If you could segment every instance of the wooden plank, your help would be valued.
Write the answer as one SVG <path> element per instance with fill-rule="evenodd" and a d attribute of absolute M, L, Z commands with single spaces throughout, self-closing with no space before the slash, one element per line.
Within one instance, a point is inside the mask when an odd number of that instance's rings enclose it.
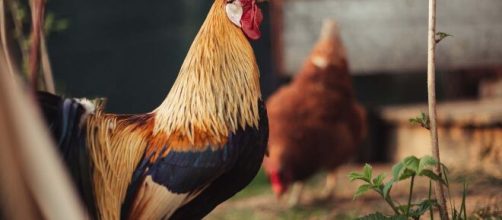
<path fill-rule="evenodd" d="M 426 49 L 427 1 L 407 0 L 284 0 L 282 20 L 284 32 L 273 31 L 280 36 L 283 49 L 279 69 L 292 76 L 302 64 L 318 36 L 322 21 L 327 18 L 331 18 L 337 21 L 341 29 L 341 33 L 347 49 L 352 70 L 355 74 L 368 74 L 380 72 L 396 73 L 424 71 L 426 67 Z M 455 36 L 442 41 L 438 48 L 438 70 L 462 69 L 480 66 L 502 65 L 502 23 L 502 0 L 455 0 L 455 1 L 438 1 L 438 31 L 449 33 Z"/>
<path fill-rule="evenodd" d="M 476 126 L 502 126 L 502 99 L 484 99 L 486 100 L 472 101 L 464 101 L 441 103 L 438 104 L 438 122 L 442 125 Z M 419 116 L 420 112 L 427 112 L 427 104 L 418 104 L 420 105 L 396 106 L 390 106 L 380 109 L 381 117 L 387 122 L 395 124 L 409 124 L 409 119 Z"/>

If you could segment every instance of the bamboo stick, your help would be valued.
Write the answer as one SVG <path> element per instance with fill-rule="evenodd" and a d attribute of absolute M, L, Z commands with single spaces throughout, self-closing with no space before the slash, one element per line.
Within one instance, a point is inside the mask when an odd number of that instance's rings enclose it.
<path fill-rule="evenodd" d="M 442 173 L 441 170 L 440 155 L 438 139 L 437 122 L 435 79 L 435 59 L 436 37 L 435 39 L 436 31 L 436 0 L 429 0 L 428 34 L 428 66 L 427 70 L 428 78 L 428 96 L 429 108 L 430 128 L 432 147 L 432 152 L 433 156 L 436 160 L 438 162 L 435 168 L 435 171 L 440 177 Z M 446 220 L 449 219 L 448 212 L 446 206 L 446 199 L 445 192 L 443 184 L 439 181 L 435 181 L 435 191 L 438 201 L 440 208 L 440 215 L 442 220 Z"/>

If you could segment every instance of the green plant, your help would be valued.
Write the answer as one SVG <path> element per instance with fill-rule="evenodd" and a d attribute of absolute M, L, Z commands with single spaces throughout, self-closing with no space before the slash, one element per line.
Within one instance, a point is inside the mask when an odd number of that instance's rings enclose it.
<path fill-rule="evenodd" d="M 438 182 L 448 190 L 448 195 L 452 196 L 449 189 L 448 172 L 448 168 L 443 164 L 439 162 L 432 156 L 426 156 L 419 158 L 414 156 L 410 156 L 392 166 L 392 177 L 388 182 L 384 182 L 386 175 L 385 173 L 373 177 L 373 170 L 371 165 L 366 164 L 361 172 L 353 172 L 349 174 L 350 181 L 360 180 L 365 183 L 359 187 L 354 195 L 354 199 L 371 190 L 377 192 L 392 209 L 395 215 L 387 216 L 379 212 L 358 218 L 365 220 L 376 219 L 418 219 L 428 211 L 430 219 L 434 219 L 434 208 L 441 209 L 437 199 L 432 197 L 432 182 Z M 406 205 L 401 205 L 391 197 L 390 193 L 394 183 L 410 179 L 408 199 Z M 412 203 L 414 185 L 416 177 L 429 178 L 429 191 L 428 198 L 416 203 Z M 459 210 L 457 210 L 450 200 L 450 207 L 453 220 L 463 220 L 467 219 L 466 207 L 467 185 L 464 180 L 464 188 L 462 198 L 462 202 Z M 413 125 L 418 125 L 430 130 L 431 128 L 431 122 L 429 116 L 422 112 L 419 116 L 408 120 Z M 440 175 L 436 174 L 434 170 L 438 165 L 441 169 Z"/>
<path fill-rule="evenodd" d="M 430 120 L 428 116 L 423 112 L 422 111 L 419 117 L 417 117 L 409 119 L 410 124 L 415 125 L 419 125 L 426 129 L 430 130 Z"/>
<path fill-rule="evenodd" d="M 437 44 L 438 43 L 444 39 L 444 38 L 449 37 L 450 37 L 454 36 L 447 33 L 441 32 L 437 32 L 436 35 L 435 43 Z"/>
<path fill-rule="evenodd" d="M 437 180 L 446 185 L 446 181 L 434 173 L 432 169 L 438 163 L 430 156 L 425 156 L 421 158 L 411 156 L 406 158 L 402 161 L 394 165 L 392 169 L 392 177 L 388 182 L 384 182 L 386 175 L 381 173 L 374 178 L 371 165 L 367 164 L 364 167 L 362 172 L 353 172 L 349 174 L 349 179 L 352 181 L 359 180 L 365 182 L 364 184 L 359 187 L 354 196 L 354 199 L 371 190 L 372 190 L 378 193 L 392 209 L 394 212 L 394 216 L 386 216 L 381 213 L 376 213 L 360 218 L 361 219 L 418 219 L 425 213 L 437 205 L 437 200 L 430 198 L 426 199 L 417 203 L 412 203 L 413 192 L 415 180 L 416 177 L 423 177 L 428 178 L 431 180 Z M 390 192 L 394 184 L 409 179 L 410 181 L 409 193 L 407 202 L 405 205 L 401 205 L 393 199 Z"/>

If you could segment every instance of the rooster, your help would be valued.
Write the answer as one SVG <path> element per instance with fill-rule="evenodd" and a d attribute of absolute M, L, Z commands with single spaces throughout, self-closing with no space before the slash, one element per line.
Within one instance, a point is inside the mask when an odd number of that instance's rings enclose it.
<path fill-rule="evenodd" d="M 264 162 L 264 169 L 269 178 L 273 190 L 277 197 L 281 197 L 292 183 L 293 187 L 288 203 L 292 206 L 296 205 L 300 197 L 302 187 L 300 183 L 319 171 L 324 169 L 330 172 L 323 193 L 325 197 L 330 197 L 334 188 L 334 171 L 340 165 L 346 162 L 355 155 L 357 146 L 362 140 L 366 131 L 365 118 L 365 111 L 356 101 L 348 69 L 345 51 L 341 42 L 335 23 L 328 21 L 324 25 L 321 35 L 310 56 L 291 84 L 280 89 L 267 100 L 270 124 L 270 138 L 268 146 L 270 155 Z"/>
<path fill-rule="evenodd" d="M 104 113 L 100 106 L 86 99 L 71 99 L 45 93 L 38 93 L 38 100 L 58 146 L 80 194 L 91 216 L 96 219 L 200 219 L 212 211 L 215 207 L 241 190 L 254 178 L 262 163 L 268 137 L 268 125 L 266 109 L 262 100 L 259 82 L 259 71 L 254 53 L 249 41 L 260 38 L 260 27 L 263 17 L 256 0 L 215 0 L 180 69 L 178 77 L 164 101 L 154 110 L 148 113 L 135 115 L 121 115 Z"/>

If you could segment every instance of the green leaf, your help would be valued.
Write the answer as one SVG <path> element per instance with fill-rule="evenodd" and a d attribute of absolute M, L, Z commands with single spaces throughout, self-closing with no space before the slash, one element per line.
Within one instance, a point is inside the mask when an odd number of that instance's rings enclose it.
<path fill-rule="evenodd" d="M 432 200 L 426 199 L 428 200 L 425 200 L 416 205 L 417 208 L 412 210 L 410 213 L 410 216 L 419 218 L 418 217 L 422 216 L 422 215 L 433 207 L 438 205 L 438 204 L 436 200 Z"/>
<path fill-rule="evenodd" d="M 466 204 L 467 188 L 467 184 L 464 179 L 464 185 L 463 189 L 462 200 L 460 212 L 463 217 L 463 219 L 467 219 Z"/>
<path fill-rule="evenodd" d="M 400 162 L 396 164 L 392 167 L 392 171 L 393 179 L 394 181 L 398 181 L 399 179 L 399 177 L 404 170 L 405 167 L 403 163 L 401 162 Z"/>
<path fill-rule="evenodd" d="M 405 205 L 401 205 L 397 207 L 400 212 L 402 213 L 406 213 L 408 209 L 408 205 L 407 204 Z M 410 205 L 410 206 L 414 206 L 412 205 L 414 204 Z"/>
<path fill-rule="evenodd" d="M 438 163 L 437 162 L 432 156 L 425 156 L 421 158 L 420 157 L 417 173 L 421 173 L 422 171 L 423 170 L 434 166 Z"/>
<path fill-rule="evenodd" d="M 365 184 L 360 186 L 359 187 L 354 195 L 353 199 L 355 200 L 355 199 L 368 191 L 374 187 L 370 184 Z"/>
<path fill-rule="evenodd" d="M 400 175 L 398 180 L 400 181 L 405 180 L 411 177 L 416 175 L 417 174 L 413 171 L 407 168 L 405 168 L 404 172 Z"/>
<path fill-rule="evenodd" d="M 363 173 L 365 177 L 369 180 L 373 179 L 372 178 L 372 166 L 368 164 L 365 164 L 364 168 L 363 169 Z"/>
<path fill-rule="evenodd" d="M 15 8 L 13 10 L 15 18 L 20 22 L 24 23 L 27 19 L 27 15 L 28 13 L 26 8 L 23 4 L 19 3 L 21 4 L 15 4 L 14 6 Z"/>
<path fill-rule="evenodd" d="M 59 32 L 63 31 L 67 29 L 68 29 L 69 25 L 69 21 L 67 19 L 64 19 L 56 21 L 55 25 L 54 26 L 54 31 Z"/>
<path fill-rule="evenodd" d="M 393 178 L 394 182 L 397 182 L 412 177 L 410 176 L 415 176 L 419 166 L 419 159 L 414 156 L 410 156 L 410 157 L 405 158 L 402 162 L 395 164 L 392 169 Z"/>
<path fill-rule="evenodd" d="M 448 174 L 449 172 L 448 168 L 445 166 L 447 165 L 441 164 L 442 170 L 441 168 L 442 174 L 444 177 L 444 179 L 446 186 L 449 186 Z"/>
<path fill-rule="evenodd" d="M 410 117 L 409 122 L 412 126 L 421 126 L 422 123 L 421 122 L 419 118 L 411 118 Z"/>
<path fill-rule="evenodd" d="M 353 182 L 351 181 L 357 180 L 361 180 L 369 183 L 371 181 L 365 177 L 363 173 L 351 172 L 348 176 L 350 181 Z"/>
<path fill-rule="evenodd" d="M 45 34 L 48 36 L 52 33 L 55 32 L 60 32 L 66 30 L 69 26 L 69 21 L 66 19 L 56 19 L 55 15 L 52 13 L 47 13 L 45 17 L 44 23 L 44 27 L 43 29 Z"/>
<path fill-rule="evenodd" d="M 447 185 L 445 181 L 439 176 L 432 171 L 433 170 L 426 169 L 422 171 L 419 175 L 420 176 L 425 176 L 430 178 L 430 179 L 438 181 L 439 180 L 442 184 Z"/>
<path fill-rule="evenodd" d="M 44 24 L 44 31 L 46 34 L 50 32 L 51 28 L 53 25 L 55 18 L 54 19 L 54 14 L 50 13 L 47 13 L 45 17 Z"/>
<path fill-rule="evenodd" d="M 394 180 L 391 180 L 385 184 L 383 189 L 382 192 L 383 190 L 383 195 L 384 199 L 387 199 L 391 189 L 392 189 L 394 182 Z"/>
<path fill-rule="evenodd" d="M 417 157 L 413 156 L 409 156 L 403 160 L 403 164 L 404 163 L 406 168 L 416 173 L 417 173 L 419 165 L 420 160 Z"/>
<path fill-rule="evenodd" d="M 403 215 L 397 216 L 387 216 L 381 213 L 377 212 L 377 213 L 370 214 L 362 217 L 356 218 L 359 220 L 405 220 L 407 219 L 406 216 L 401 216 Z"/>
<path fill-rule="evenodd" d="M 414 118 L 410 118 L 409 121 L 411 125 L 419 125 L 427 129 L 430 129 L 430 120 L 427 114 L 423 112 L 421 112 L 420 116 Z"/>
<path fill-rule="evenodd" d="M 373 179 L 373 183 L 375 186 L 379 186 L 382 185 L 383 181 L 384 180 L 386 176 L 384 172 L 383 174 L 378 175 L 377 177 Z"/>
<path fill-rule="evenodd" d="M 437 32 L 436 35 L 436 43 L 438 43 L 444 39 L 445 38 L 447 37 L 454 36 L 447 33 L 441 32 Z"/>

